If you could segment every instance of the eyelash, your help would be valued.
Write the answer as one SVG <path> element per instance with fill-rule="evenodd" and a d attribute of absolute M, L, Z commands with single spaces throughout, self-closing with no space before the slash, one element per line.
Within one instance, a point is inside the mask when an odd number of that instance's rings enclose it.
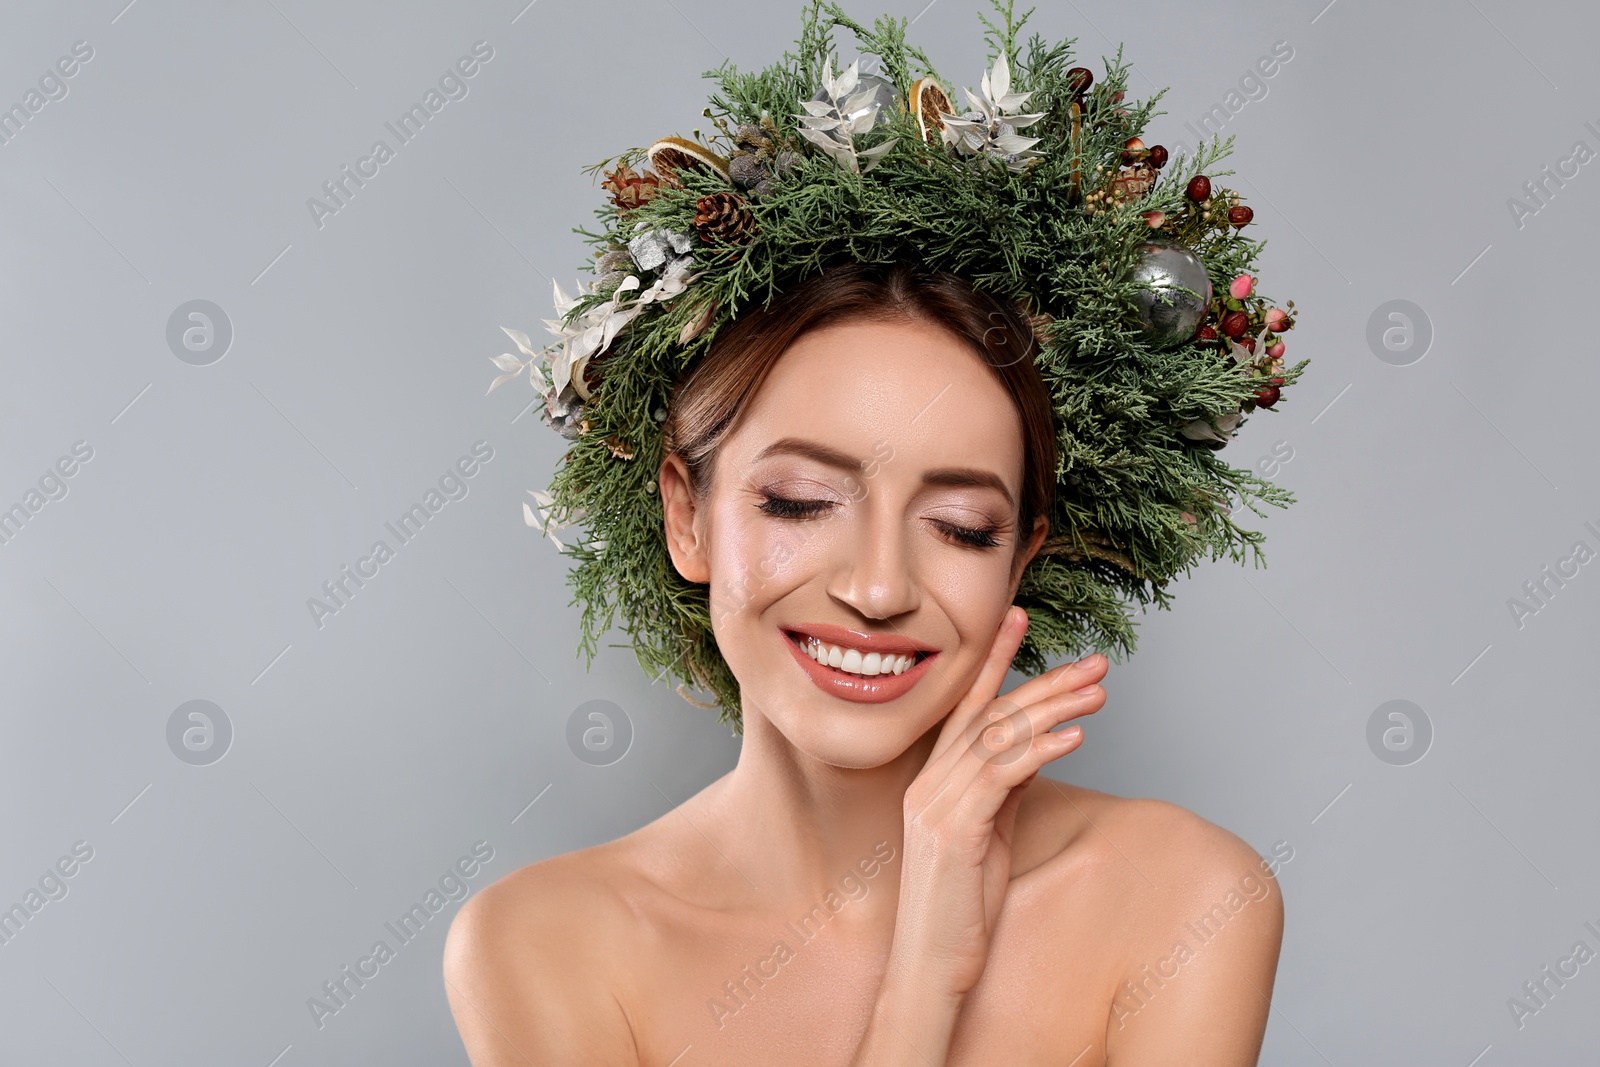
<path fill-rule="evenodd" d="M 763 494 L 766 499 L 756 507 L 768 514 L 783 518 L 803 519 L 816 516 L 834 504 L 830 501 L 797 500 L 779 496 L 766 490 Z M 934 525 L 955 542 L 972 547 L 981 548 L 997 547 L 1000 543 L 994 536 L 999 530 L 995 527 L 971 528 L 935 521 Z"/>

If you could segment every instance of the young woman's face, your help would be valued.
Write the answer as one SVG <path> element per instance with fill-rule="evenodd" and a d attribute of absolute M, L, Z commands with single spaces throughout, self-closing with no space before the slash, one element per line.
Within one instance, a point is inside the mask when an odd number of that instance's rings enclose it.
<path fill-rule="evenodd" d="M 781 356 L 717 456 L 712 488 L 691 514 L 682 480 L 664 468 L 662 486 L 674 561 L 687 579 L 709 582 L 712 623 L 719 648 L 740 685 L 743 715 L 768 719 L 794 746 L 834 766 L 873 767 L 895 758 L 945 716 L 974 681 L 1044 529 L 1018 531 L 1024 459 L 1021 417 L 1005 388 L 967 345 L 938 326 L 921 322 L 846 321 L 807 332 Z M 929 653 L 905 673 L 861 674 L 873 661 L 846 658 L 838 668 L 817 663 L 804 649 L 806 632 L 819 632 L 843 653 L 880 639 Z"/>

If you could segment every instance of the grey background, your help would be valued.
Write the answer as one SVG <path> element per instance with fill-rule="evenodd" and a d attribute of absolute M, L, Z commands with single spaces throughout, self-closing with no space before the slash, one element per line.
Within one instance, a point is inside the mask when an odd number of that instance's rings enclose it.
<path fill-rule="evenodd" d="M 11 507 L 80 439 L 94 455 L 1 551 L 0 905 L 11 906 L 80 839 L 94 856 L 0 953 L 0 1061 L 135 1064 L 465 1063 L 438 975 L 451 904 L 320 1029 L 305 1004 L 480 840 L 494 848 L 473 890 L 523 864 L 628 833 L 731 767 L 738 741 L 612 647 L 584 673 L 560 556 L 520 518 L 527 489 L 544 487 L 564 443 L 529 412 L 526 384 L 484 395 L 507 324 L 542 336 L 553 276 L 572 291 L 600 194 L 580 166 L 704 123 L 705 71 L 729 55 L 745 70 L 773 62 L 798 34 L 800 5 L 707 0 L 422 4 L 96 2 L 7 6 L 0 41 L 0 104 L 16 102 L 79 39 L 95 54 L 1 151 L 0 505 Z M 1497 1065 L 1592 1063 L 1600 963 L 1590 963 L 1519 1030 L 1505 1002 L 1600 923 L 1595 636 L 1600 632 L 1600 563 L 1587 564 L 1519 628 L 1507 603 L 1582 540 L 1600 549 L 1600 479 L 1594 463 L 1596 229 L 1600 162 L 1590 162 L 1519 225 L 1507 202 L 1581 140 L 1600 150 L 1595 9 L 1574 2 L 1082 3 L 1041 4 L 1030 24 L 1051 39 L 1075 35 L 1090 66 L 1126 40 L 1138 97 L 1173 85 L 1147 140 L 1173 144 L 1280 40 L 1295 54 L 1224 127 L 1241 140 L 1231 162 L 1269 246 L 1262 286 L 1302 308 L 1288 352 L 1316 361 L 1278 411 L 1255 415 L 1226 453 L 1237 466 L 1293 450 L 1273 474 L 1301 503 L 1265 518 L 1270 570 L 1208 562 L 1181 584 L 1176 611 L 1146 617 L 1136 659 L 1113 669 L 1087 744 L 1051 772 L 1097 789 L 1171 799 L 1233 830 L 1263 853 L 1286 841 L 1287 929 L 1263 1063 Z M 305 205 L 479 39 L 495 50 L 468 88 L 320 229 Z M 495 454 L 418 536 L 319 628 L 306 604 L 481 439 Z M 977 86 L 984 48 L 973 2 L 850 7 L 904 16 L 947 80 Z M 1424 760 L 1395 767 L 1368 749 L 1367 720 L 1382 703 L 1404 699 L 1423 709 L 1435 735 Z M 625 759 L 594 767 L 568 750 L 568 715 L 595 698 L 623 708 L 634 733 Z M 168 316 L 196 298 L 224 308 L 235 336 L 222 360 L 194 367 L 167 347 Z M 197 767 L 167 747 L 168 718 L 188 700 L 215 701 L 234 731 L 224 759 Z M 1435 337 L 1421 361 L 1394 367 L 1368 348 L 1368 317 L 1401 298 L 1421 306 Z"/>

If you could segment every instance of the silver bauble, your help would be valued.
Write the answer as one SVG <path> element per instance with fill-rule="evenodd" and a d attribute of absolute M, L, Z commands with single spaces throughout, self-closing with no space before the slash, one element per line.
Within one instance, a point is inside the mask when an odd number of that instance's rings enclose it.
<path fill-rule="evenodd" d="M 1214 291 L 1206 269 L 1200 258 L 1183 246 L 1164 240 L 1151 240 L 1140 246 L 1141 259 L 1133 271 L 1133 279 L 1143 285 L 1134 298 L 1139 308 L 1139 317 L 1153 347 L 1166 349 L 1191 340 L 1204 319 Z"/>
<path fill-rule="evenodd" d="M 873 92 L 865 106 L 859 108 L 845 117 L 853 120 L 871 111 L 890 111 L 899 106 L 898 95 L 892 82 L 878 75 L 862 73 L 858 75 L 857 86 L 846 98 L 852 97 L 870 88 Z M 815 101 L 828 102 L 829 98 L 825 88 L 819 88 L 811 99 Z"/>

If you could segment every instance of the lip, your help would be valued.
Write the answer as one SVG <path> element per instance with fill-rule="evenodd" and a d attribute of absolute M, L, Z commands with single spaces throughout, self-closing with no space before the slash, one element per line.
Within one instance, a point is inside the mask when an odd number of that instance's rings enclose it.
<path fill-rule="evenodd" d="M 901 674 L 878 675 L 871 678 L 851 675 L 820 664 L 802 650 L 787 628 L 782 628 L 779 635 L 801 668 L 817 687 L 832 696 L 858 703 L 884 703 L 904 695 L 924 676 L 939 653 L 914 644 L 907 645 L 902 638 L 893 639 L 900 642 L 899 651 L 923 650 L 929 653 Z M 837 644 L 851 644 L 853 640 L 831 639 L 808 628 L 801 632 Z M 838 627 L 830 627 L 830 632 L 847 635 L 854 632 Z M 868 646 L 867 651 L 879 651 Z M 888 651 L 898 650 L 892 646 Z"/>
<path fill-rule="evenodd" d="M 932 653 L 938 651 L 935 647 L 898 634 L 868 634 L 838 625 L 822 623 L 805 623 L 781 627 L 786 631 L 815 637 L 826 643 L 857 648 L 863 651 L 898 654 L 912 653 L 920 651 Z"/>

